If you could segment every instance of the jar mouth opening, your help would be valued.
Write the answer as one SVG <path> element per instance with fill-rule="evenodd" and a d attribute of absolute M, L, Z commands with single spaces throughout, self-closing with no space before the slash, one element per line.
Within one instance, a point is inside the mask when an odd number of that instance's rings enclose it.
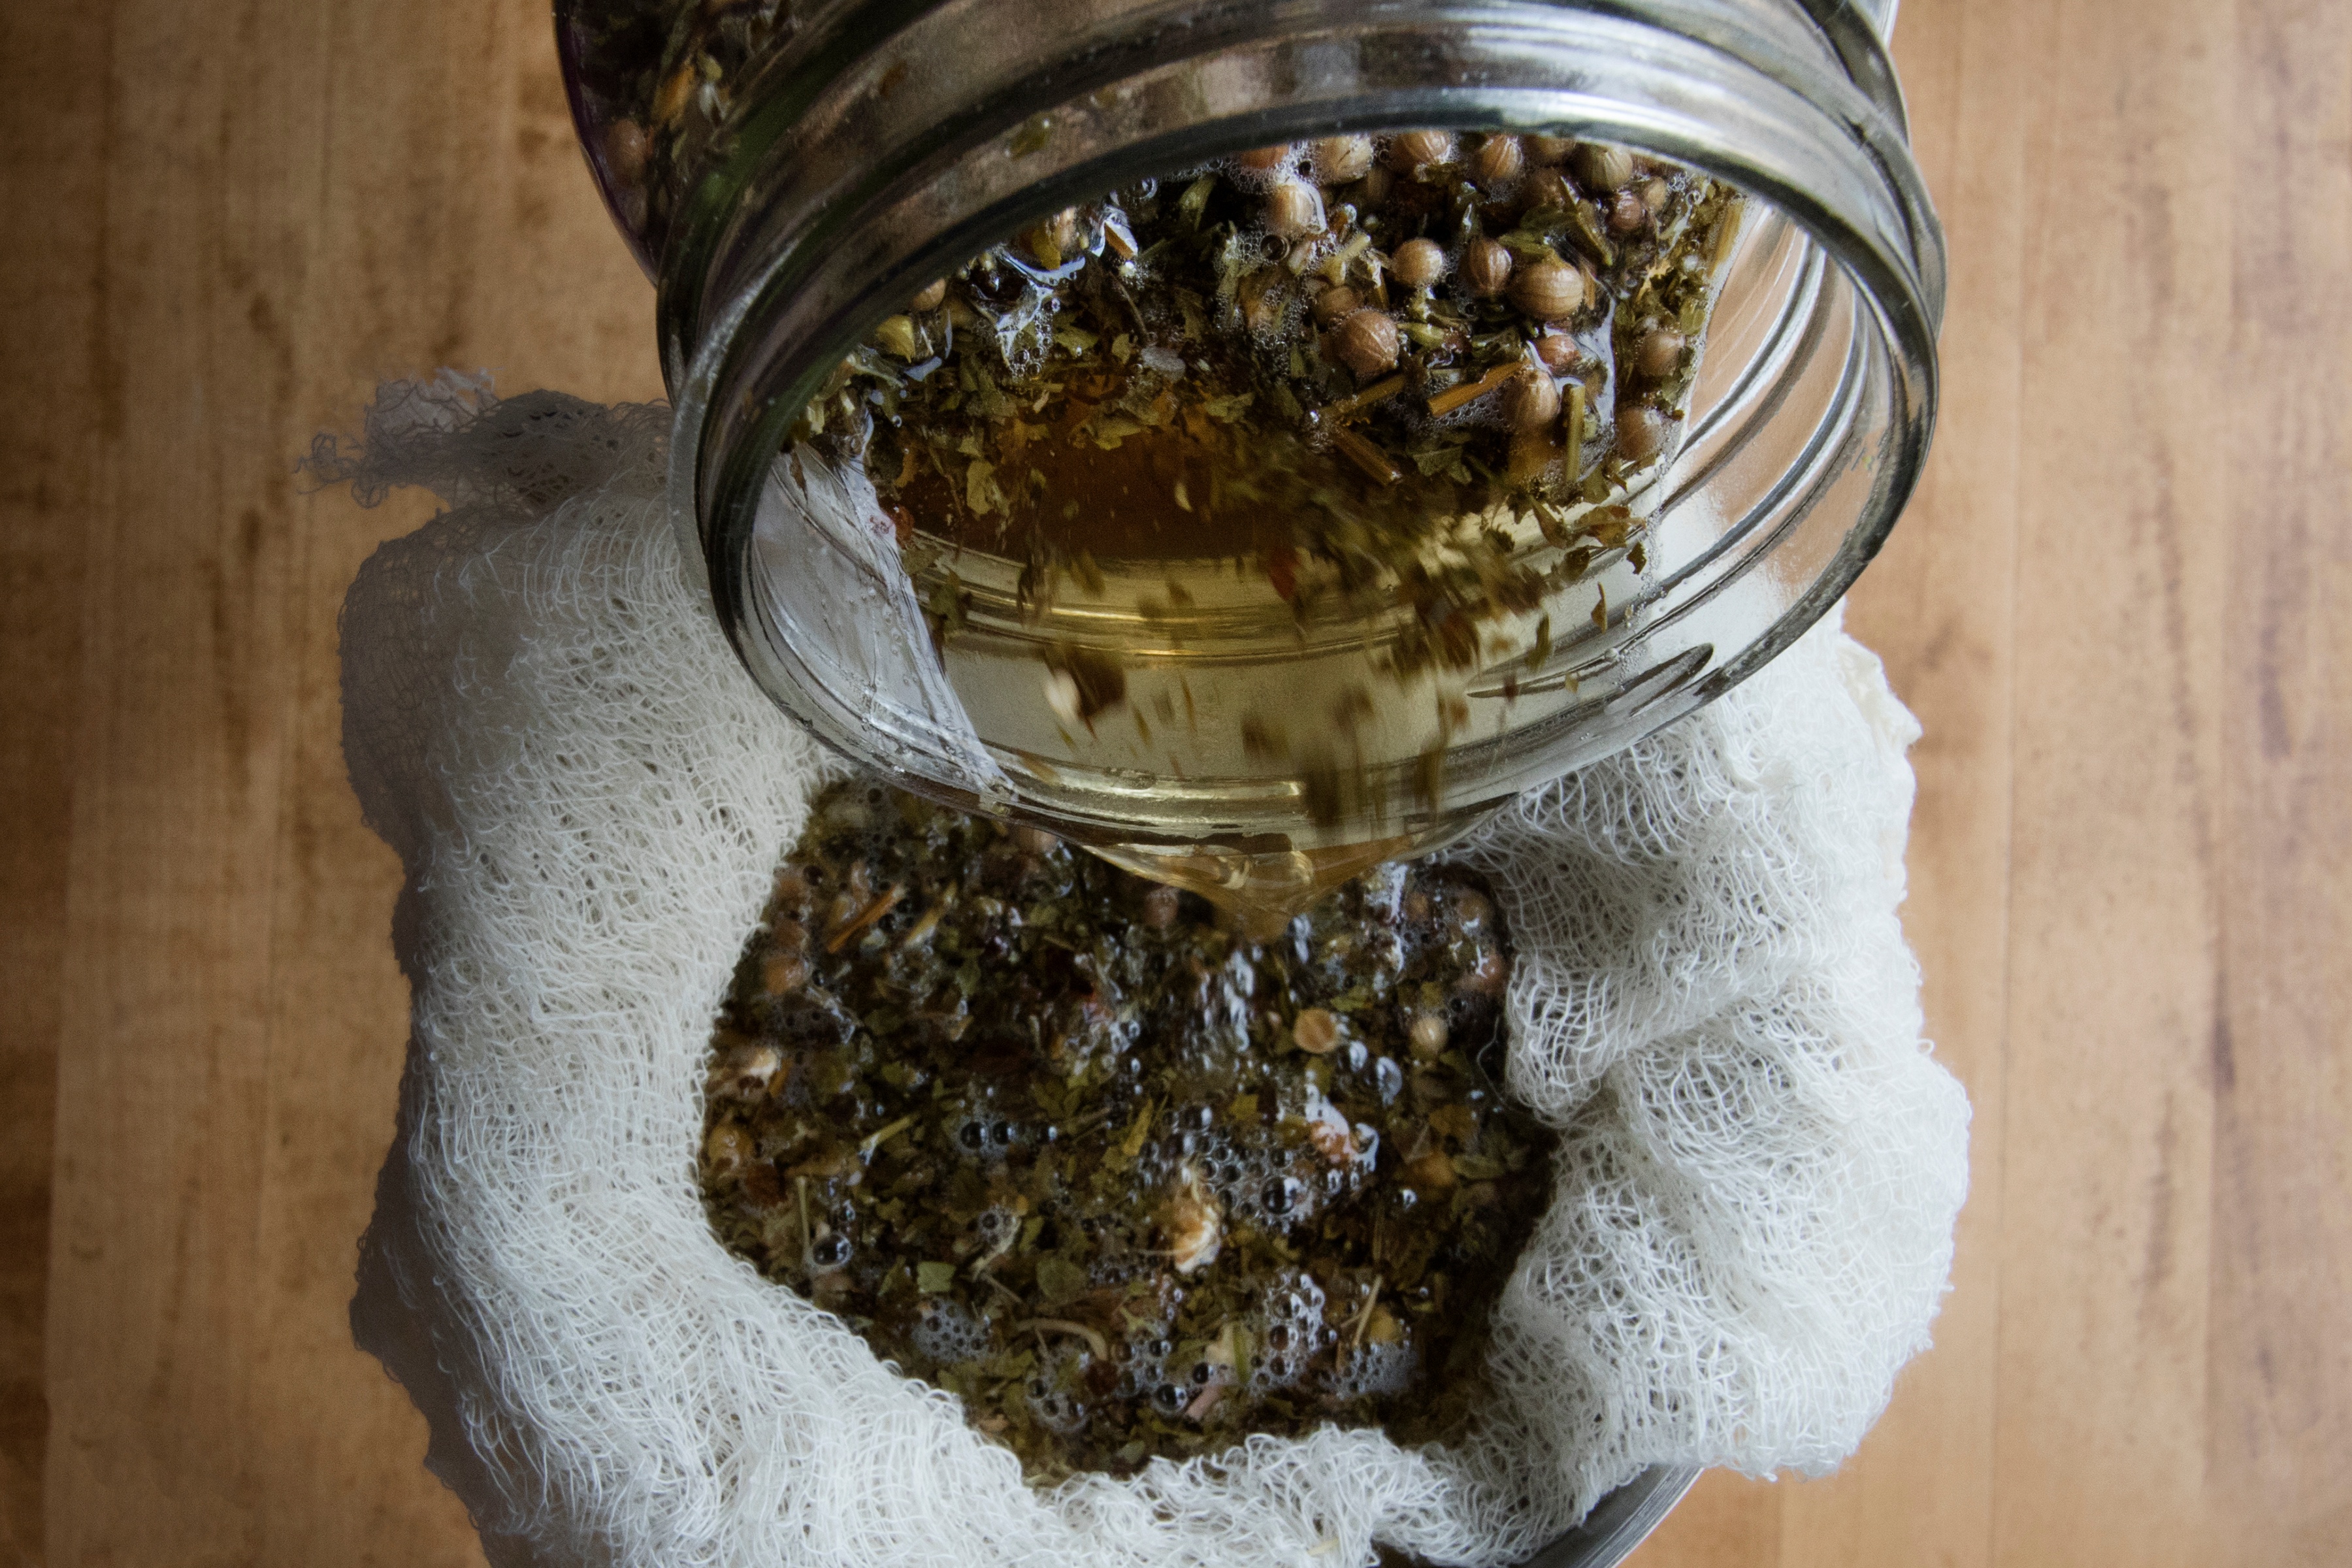
<path fill-rule="evenodd" d="M 1181 32 L 1151 26 L 1150 6 L 1059 51 L 1019 50 L 1023 68 L 987 95 L 908 118 L 898 135 L 846 133 L 842 112 L 920 89 L 890 87 L 923 52 L 968 40 L 975 5 L 903 4 L 854 7 L 835 32 L 872 13 L 877 45 L 807 48 L 774 61 L 746 90 L 757 107 L 733 135 L 734 153 L 703 181 L 661 270 L 659 310 L 666 376 L 681 407 L 699 389 L 711 426 L 685 446 L 703 453 L 697 494 L 718 500 L 717 450 L 740 446 L 740 409 L 753 406 L 779 437 L 825 368 L 919 288 L 1045 216 L 1108 190 L 1273 142 L 1412 128 L 1550 134 L 1611 143 L 1706 173 L 1805 227 L 1876 302 L 1932 409 L 1936 334 L 1944 307 L 1943 236 L 1909 149 L 1904 107 L 1885 49 L 1853 0 L 1789 0 L 1811 14 L 1817 58 L 1759 35 L 1702 42 L 1646 23 L 1536 0 L 1505 0 L 1473 19 L 1438 18 L 1458 47 L 1450 60 L 1428 58 L 1429 16 L 1356 18 L 1353 0 L 1313 0 L 1276 17 L 1261 5 L 1214 5 Z M 808 173 L 836 138 L 845 142 L 839 163 Z"/>
<path fill-rule="evenodd" d="M 1503 57 L 1578 39 L 1609 67 L 1576 78 L 1466 88 L 1399 78 L 1269 103 L 1234 86 L 1171 125 L 1150 94 L 1208 63 L 1278 58 L 1299 40 L 1244 33 L 1183 59 L 1130 71 L 1116 58 L 1039 111 L 1033 95 L 967 118 L 951 137 L 859 162 L 815 200 L 822 179 L 746 154 L 727 222 L 705 225 L 708 267 L 671 270 L 663 302 L 671 342 L 699 346 L 673 363 L 677 414 L 670 499 L 693 563 L 708 563 L 722 625 L 770 693 L 837 747 L 871 756 L 870 715 L 812 703 L 803 676 L 778 665 L 779 627 L 746 565 L 762 491 L 793 417 L 827 370 L 919 287 L 1025 224 L 1120 184 L 1275 142 L 1411 126 L 1563 135 L 1633 148 L 1720 177 L 1765 205 L 1813 257 L 1805 289 L 1843 321 L 1843 351 L 1885 421 L 1874 452 L 1854 447 L 1862 412 L 1840 413 L 1756 505 L 1756 521 L 1676 562 L 1669 581 L 1681 595 L 1638 628 L 1602 622 L 1585 648 L 1595 689 L 1517 748 L 1494 746 L 1463 771 L 1476 809 L 1523 786 L 1530 748 L 1586 761 L 1699 705 L 1764 663 L 1828 608 L 1875 551 L 1916 479 L 1934 414 L 1934 327 L 1941 305 L 1941 243 L 1895 118 L 1849 80 L 1807 96 L 1787 84 L 1793 66 L 1730 61 L 1724 50 L 1591 13 L 1519 5 L 1472 40 Z M 1668 647 L 1660 634 L 1710 609 L 1831 495 L 1857 518 L 1830 546 L 1808 547 L 1809 581 L 1769 616 L 1698 651 Z M 1737 457 L 1703 445 L 1670 476 L 1668 505 L 1704 510 L 1709 477 Z M 1027 778 L 982 800 L 997 805 L 1038 795 L 1063 823 L 1086 815 L 1080 795 Z M 1009 604 L 1006 557 L 974 573 L 973 589 Z M 1017 145 L 1040 121 L 1070 131 L 1071 147 Z M 984 780 L 1005 761 L 969 744 L 962 773 Z M 1475 684 L 1484 700 L 1517 695 L 1498 673 Z M 763 170 L 792 200 L 759 207 Z M 1267 819 L 1296 809 L 1296 793 L 1271 790 Z M 1637 631 L 1663 651 L 1647 665 L 1627 646 Z M 915 760 L 937 737 L 910 732 L 900 754 Z M 1270 642 L 1281 627 L 1263 605 L 1253 613 Z M 1139 98 L 1151 111 L 1121 121 L 1119 106 Z M 1817 329 L 1807 354 L 1835 357 Z M 1719 84 L 1728 69 L 1745 88 L 1728 98 Z M 887 76 L 888 52 L 877 49 L 870 73 Z M 1580 726 L 1591 743 L 1560 751 Z M 1852 495 L 1859 464 L 1868 494 Z"/>

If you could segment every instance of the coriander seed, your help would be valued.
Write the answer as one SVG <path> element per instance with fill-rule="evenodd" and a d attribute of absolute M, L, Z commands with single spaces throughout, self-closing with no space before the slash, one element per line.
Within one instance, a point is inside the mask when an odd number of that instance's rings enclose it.
<path fill-rule="evenodd" d="M 1595 193 L 1612 192 L 1631 182 L 1634 173 L 1632 155 L 1622 148 L 1597 142 L 1580 144 L 1571 157 L 1570 165 L 1581 184 Z"/>
<path fill-rule="evenodd" d="M 1397 248 L 1391 260 L 1391 270 L 1400 282 L 1415 289 L 1431 288 L 1442 280 L 1448 267 L 1444 250 L 1434 240 L 1418 238 L 1407 242 Z"/>
<path fill-rule="evenodd" d="M 1396 136 L 1390 145 L 1390 163 L 1401 173 L 1412 174 L 1429 166 L 1451 163 L 1455 156 L 1456 142 L 1452 132 L 1437 130 L 1422 130 L 1402 132 Z"/>
<path fill-rule="evenodd" d="M 1311 144 L 1310 159 L 1315 177 L 1327 184 L 1349 183 L 1362 178 L 1375 166 L 1376 146 L 1369 136 L 1345 135 L 1319 139 Z"/>
<path fill-rule="evenodd" d="M 1295 180 L 1286 180 L 1274 187 L 1266 197 L 1265 221 L 1268 232 L 1288 241 L 1324 232 L 1328 226 L 1321 192 L 1313 185 Z"/>
<path fill-rule="evenodd" d="M 1541 165 L 1556 165 L 1564 162 L 1573 151 L 1576 144 L 1572 138 L 1546 135 L 1531 135 L 1522 138 L 1524 148 L 1531 161 Z"/>
<path fill-rule="evenodd" d="M 1525 431 L 1545 429 L 1558 417 L 1561 400 L 1552 375 L 1534 365 L 1522 365 L 1501 388 L 1501 402 L 1505 416 L 1514 429 Z"/>
<path fill-rule="evenodd" d="M 1416 1059 L 1423 1061 L 1434 1060 L 1444 1052 L 1449 1041 L 1450 1028 L 1443 1013 L 1423 1011 L 1414 1015 L 1409 1029 L 1409 1048 Z"/>
<path fill-rule="evenodd" d="M 1661 380 L 1672 374 L 1679 365 L 1686 345 L 1686 339 L 1681 331 L 1662 327 L 1645 333 L 1638 342 L 1633 358 L 1633 367 L 1638 374 L 1651 380 Z"/>
<path fill-rule="evenodd" d="M 1335 353 L 1360 380 L 1374 377 L 1396 365 L 1399 355 L 1402 337 L 1396 321 L 1385 311 L 1369 308 L 1359 310 L 1343 320 L 1336 333 Z"/>
<path fill-rule="evenodd" d="M 614 178 L 621 184 L 634 186 L 642 183 L 651 153 L 651 141 L 641 125 L 634 120 L 623 119 L 614 121 L 606 132 L 604 142 L 606 163 Z"/>
<path fill-rule="evenodd" d="M 1268 173 L 1282 169 L 1295 162 L 1297 149 L 1292 144 L 1277 144 L 1250 150 L 1234 155 L 1234 162 L 1239 167 L 1255 173 Z"/>
<path fill-rule="evenodd" d="M 1612 233 L 1622 237 L 1639 233 L 1649 223 L 1650 212 L 1641 197 L 1630 191 L 1619 193 L 1609 207 L 1608 226 Z"/>
<path fill-rule="evenodd" d="M 1325 1008 L 1310 1007 L 1301 1011 L 1293 1023 L 1293 1039 L 1301 1050 L 1318 1056 L 1329 1054 L 1339 1044 L 1339 1028 L 1334 1015 Z"/>
<path fill-rule="evenodd" d="M 1587 284 L 1581 270 L 1557 259 L 1539 260 L 1518 272 L 1508 287 L 1511 303 L 1538 320 L 1554 321 L 1570 317 L 1582 308 L 1587 300 Z"/>
<path fill-rule="evenodd" d="M 1491 298 L 1503 292 L 1510 279 L 1514 266 L 1514 259 L 1508 248 L 1498 241 L 1482 237 L 1472 239 L 1465 247 L 1460 272 L 1465 286 L 1473 295 L 1482 298 Z"/>
<path fill-rule="evenodd" d="M 1535 339 L 1532 347 L 1538 361 L 1548 369 L 1556 373 L 1564 371 L 1578 363 L 1582 355 L 1573 337 L 1564 332 L 1549 332 Z"/>
<path fill-rule="evenodd" d="M 1481 142 L 1472 159 L 1473 178 L 1477 184 L 1489 190 L 1507 184 L 1517 178 L 1526 168 L 1526 156 L 1518 138 L 1508 134 L 1491 134 Z"/>
<path fill-rule="evenodd" d="M 1537 170 L 1524 184 L 1521 192 L 1528 210 L 1552 209 L 1564 212 L 1573 205 L 1576 195 L 1566 176 L 1558 168 L 1547 167 Z"/>
<path fill-rule="evenodd" d="M 1664 447 L 1667 426 L 1666 419 L 1655 409 L 1643 405 L 1621 412 L 1618 419 L 1617 444 L 1620 453 L 1631 461 L 1639 463 L 1654 456 Z"/>
<path fill-rule="evenodd" d="M 918 312 L 925 312 L 938 309 L 945 300 L 947 283 L 943 279 L 935 280 L 917 293 L 909 301 L 909 310 Z"/>

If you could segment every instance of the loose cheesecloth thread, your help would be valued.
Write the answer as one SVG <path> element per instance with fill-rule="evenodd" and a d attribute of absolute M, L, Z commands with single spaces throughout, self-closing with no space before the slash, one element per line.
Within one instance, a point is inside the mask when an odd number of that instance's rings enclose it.
<path fill-rule="evenodd" d="M 482 381 L 385 386 L 356 446 L 322 439 L 310 468 L 372 503 L 397 486 L 429 486 L 449 509 L 362 567 L 341 622 L 346 759 L 368 820 L 406 867 L 394 937 L 413 988 L 413 1042 L 352 1315 L 357 1338 L 405 1384 L 433 1424 L 429 1465 L 464 1498 L 497 1564 L 971 1565 L 1370 1564 L 1374 1540 L 1438 1561 L 1496 1566 L 1523 1557 L 1654 1462 L 1827 1471 L 1859 1444 L 1937 1310 L 1966 1182 L 1967 1100 L 1921 1042 L 1917 973 L 1897 923 L 1916 728 L 1870 653 L 1826 623 L 1727 698 L 1612 759 L 1523 796 L 1452 853 L 1491 879 L 1515 934 L 1508 1086 L 1563 1135 L 1553 1201 L 1496 1310 L 1492 1417 L 1456 1448 L 1403 1451 L 1376 1430 L 1328 1430 L 1034 1492 L 1013 1458 L 968 1427 L 953 1397 L 900 1376 L 844 1325 L 720 1247 L 698 1194 L 703 1072 L 713 1016 L 814 786 L 839 771 L 759 692 L 726 645 L 662 507 L 667 409 L 601 406 L 543 392 L 500 402 Z"/>

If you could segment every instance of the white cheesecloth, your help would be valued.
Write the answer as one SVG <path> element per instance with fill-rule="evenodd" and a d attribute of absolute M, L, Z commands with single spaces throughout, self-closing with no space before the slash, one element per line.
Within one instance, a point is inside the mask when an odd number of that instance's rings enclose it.
<path fill-rule="evenodd" d="M 1403 1451 L 1372 1429 L 1258 1438 L 1222 1456 L 1034 1491 L 946 1394 L 898 1376 L 845 1327 L 721 1248 L 698 1196 L 703 1069 L 713 1017 L 824 762 L 742 671 L 683 563 L 661 504 L 667 410 L 604 407 L 542 392 L 499 402 L 478 382 L 387 385 L 356 448 L 322 442 L 312 468 L 372 501 L 396 485 L 429 485 L 450 510 L 370 559 L 349 595 L 342 623 L 345 752 L 364 814 L 407 868 L 394 933 L 415 1000 L 398 1127 L 362 1252 L 353 1325 L 432 1419 L 431 1465 L 466 1500 L 494 1563 L 1089 1568 L 1181 1564 L 1357 1568 L 1377 1540 L 1436 1560 L 1496 1565 L 1524 1555 L 1653 1462 L 1825 1471 L 1857 1446 L 1937 1310 L 1966 1182 L 1966 1099 L 1921 1042 L 1917 973 L 1897 922 L 1916 728 L 1867 651 L 1826 624 L 1726 699 L 1613 759 L 1526 795 L 1453 853 L 1491 879 L 1514 931 L 1509 1085 L 1563 1137 L 1554 1198 L 1496 1312 L 1495 1419 L 1457 1450 Z"/>

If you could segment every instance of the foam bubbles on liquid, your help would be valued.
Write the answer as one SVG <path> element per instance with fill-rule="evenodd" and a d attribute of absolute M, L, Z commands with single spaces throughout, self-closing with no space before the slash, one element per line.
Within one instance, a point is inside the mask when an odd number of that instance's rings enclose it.
<path fill-rule="evenodd" d="M 1330 1380 L 1333 1390 L 1342 1398 L 1401 1393 L 1411 1384 L 1419 1363 L 1419 1349 L 1410 1342 L 1379 1342 L 1368 1341 L 1354 1346 L 1341 1345 Z"/>
<path fill-rule="evenodd" d="M 1323 1344 L 1326 1293 L 1310 1273 L 1285 1268 L 1269 1288 L 1252 1328 L 1257 1349 L 1249 1381 L 1252 1394 L 1261 1395 L 1297 1386 Z"/>
<path fill-rule="evenodd" d="M 931 1362 L 942 1366 L 985 1356 L 994 1349 L 990 1327 L 958 1302 L 942 1297 L 927 1299 L 909 1337 L 918 1352 Z"/>

